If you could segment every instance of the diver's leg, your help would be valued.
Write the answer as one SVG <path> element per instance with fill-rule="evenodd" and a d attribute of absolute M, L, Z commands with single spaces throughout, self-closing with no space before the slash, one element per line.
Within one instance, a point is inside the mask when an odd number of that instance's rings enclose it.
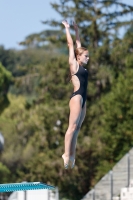
<path fill-rule="evenodd" d="M 70 110 L 69 121 L 69 125 L 65 135 L 65 151 L 63 155 L 62 156 L 63 160 L 64 158 L 64 164 L 65 168 L 68 168 L 68 166 L 70 159 L 71 149 L 71 145 L 74 133 L 77 128 L 77 126 L 79 122 L 82 110 L 82 100 L 83 102 L 81 95 L 74 95 L 76 96 L 72 97 L 69 103 Z"/>

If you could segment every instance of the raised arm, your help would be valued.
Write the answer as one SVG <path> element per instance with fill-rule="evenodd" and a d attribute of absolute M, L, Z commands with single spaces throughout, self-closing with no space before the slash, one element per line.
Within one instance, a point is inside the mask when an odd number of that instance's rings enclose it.
<path fill-rule="evenodd" d="M 72 38 L 70 32 L 70 26 L 67 21 L 63 20 L 65 21 L 62 21 L 62 23 L 65 27 L 66 31 L 67 45 L 68 43 L 69 53 L 69 60 L 70 70 L 72 74 L 76 73 L 77 69 L 77 64 L 74 51 L 74 46 Z"/>
<path fill-rule="evenodd" d="M 75 29 L 76 42 L 76 48 L 77 48 L 81 47 L 81 41 L 80 40 L 78 27 L 75 21 L 73 21 L 74 31 Z"/>

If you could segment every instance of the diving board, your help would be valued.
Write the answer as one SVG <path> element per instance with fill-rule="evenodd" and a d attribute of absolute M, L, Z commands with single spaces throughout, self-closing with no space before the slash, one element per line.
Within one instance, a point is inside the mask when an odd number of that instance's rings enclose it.
<path fill-rule="evenodd" d="M 51 190 L 55 189 L 55 187 L 50 185 L 48 185 L 44 183 L 38 182 L 23 182 L 21 183 L 12 183 L 4 184 L 0 184 L 0 192 L 8 192 L 19 191 L 34 190 L 43 189 L 47 189 Z"/>

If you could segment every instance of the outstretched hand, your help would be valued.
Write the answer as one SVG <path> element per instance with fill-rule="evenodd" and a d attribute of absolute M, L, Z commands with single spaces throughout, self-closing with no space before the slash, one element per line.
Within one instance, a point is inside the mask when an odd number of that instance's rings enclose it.
<path fill-rule="evenodd" d="M 66 28 L 70 28 L 70 27 L 69 23 L 65 20 L 63 20 L 62 23 Z"/>
<path fill-rule="evenodd" d="M 74 20 L 73 22 L 74 30 L 77 31 L 78 30 L 78 26 Z"/>

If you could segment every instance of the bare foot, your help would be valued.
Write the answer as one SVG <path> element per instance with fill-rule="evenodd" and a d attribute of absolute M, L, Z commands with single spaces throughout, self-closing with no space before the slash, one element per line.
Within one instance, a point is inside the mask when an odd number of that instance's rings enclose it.
<path fill-rule="evenodd" d="M 62 157 L 64 161 L 64 168 L 67 169 L 68 169 L 69 165 L 69 157 L 66 157 L 64 153 L 62 156 Z"/>

